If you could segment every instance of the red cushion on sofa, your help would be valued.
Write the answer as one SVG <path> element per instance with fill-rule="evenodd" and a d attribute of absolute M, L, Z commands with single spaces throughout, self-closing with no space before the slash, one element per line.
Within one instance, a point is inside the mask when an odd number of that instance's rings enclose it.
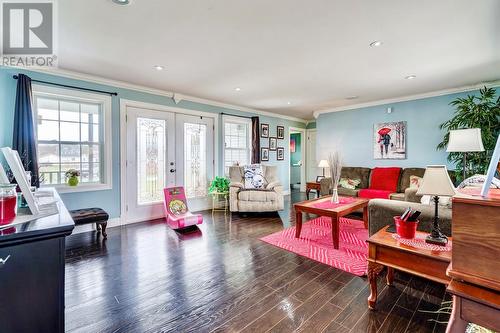
<path fill-rule="evenodd" d="M 368 189 L 360 189 L 358 193 L 358 197 L 370 199 L 389 199 L 390 194 L 395 192 L 391 191 L 382 190 Z"/>
<path fill-rule="evenodd" d="M 401 170 L 401 168 L 393 167 L 389 167 L 383 168 L 375 167 L 371 172 L 371 177 L 369 189 L 381 190 L 393 192 L 397 192 L 397 187 Z"/>

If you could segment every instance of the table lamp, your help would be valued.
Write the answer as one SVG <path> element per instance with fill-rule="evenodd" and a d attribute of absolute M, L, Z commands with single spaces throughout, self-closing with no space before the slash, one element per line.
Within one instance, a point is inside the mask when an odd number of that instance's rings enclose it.
<path fill-rule="evenodd" d="M 440 245 L 446 245 L 447 241 L 447 237 L 440 231 L 439 224 L 438 208 L 439 200 L 439 196 L 451 196 L 455 195 L 455 189 L 448 173 L 446 166 L 442 165 L 431 165 L 427 166 L 423 177 L 423 181 L 417 192 L 417 195 L 432 195 L 435 205 L 435 214 L 432 232 L 427 236 L 426 241 L 428 243 Z"/>
<path fill-rule="evenodd" d="M 326 160 L 320 160 L 319 164 L 318 165 L 319 168 L 323 168 L 323 177 L 325 177 L 325 168 L 328 168 L 329 166 L 328 161 Z"/>
<path fill-rule="evenodd" d="M 466 178 L 467 164 L 467 152 L 480 152 L 484 151 L 484 148 L 481 136 L 481 128 L 472 128 L 468 129 L 464 129 L 452 130 L 449 133 L 449 138 L 446 152 L 459 152 L 463 153 L 463 180 L 467 179 Z"/>

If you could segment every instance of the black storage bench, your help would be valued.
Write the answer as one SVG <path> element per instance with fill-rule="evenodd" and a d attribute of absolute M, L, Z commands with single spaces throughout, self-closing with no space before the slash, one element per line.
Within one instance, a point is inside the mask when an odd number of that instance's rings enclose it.
<path fill-rule="evenodd" d="M 102 229 L 102 234 L 105 239 L 107 238 L 106 228 L 109 217 L 107 212 L 100 208 L 87 208 L 85 209 L 71 210 L 70 213 L 74 221 L 75 225 L 80 225 L 92 223 L 95 223 L 97 232 L 100 232 Z"/>

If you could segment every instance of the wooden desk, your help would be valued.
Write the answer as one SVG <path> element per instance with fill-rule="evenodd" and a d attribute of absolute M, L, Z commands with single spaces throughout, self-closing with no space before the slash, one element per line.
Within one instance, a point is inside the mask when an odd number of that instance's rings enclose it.
<path fill-rule="evenodd" d="M 368 225 L 368 199 L 353 197 L 343 198 L 349 201 L 349 203 L 337 205 L 333 208 L 328 208 L 327 206 L 324 208 L 317 207 L 331 201 L 331 196 L 325 196 L 317 199 L 305 201 L 294 204 L 294 208 L 296 213 L 296 233 L 295 237 L 299 239 L 302 226 L 302 213 L 304 212 L 322 216 L 330 217 L 332 220 L 332 239 L 335 250 L 339 248 L 339 219 L 359 209 L 363 209 L 363 218 L 365 229 Z"/>
<path fill-rule="evenodd" d="M 321 186 L 319 182 L 307 182 L 306 185 L 306 197 L 309 201 L 309 195 L 311 191 L 311 190 L 315 190 L 317 192 L 317 196 L 319 199 L 320 195 L 320 192 Z"/>
<path fill-rule="evenodd" d="M 368 270 L 368 278 L 371 293 L 368 299 L 368 305 L 370 309 L 374 309 L 377 301 L 377 277 L 384 267 L 388 267 L 387 280 L 388 285 L 393 284 L 393 273 L 395 269 L 425 278 L 439 283 L 448 284 L 450 278 L 445 274 L 451 260 L 451 251 L 433 251 L 414 247 L 403 244 L 393 237 L 393 234 L 386 231 L 387 226 L 370 237 L 367 241 L 369 245 Z M 428 233 L 416 232 L 425 238 Z M 453 241 L 450 236 L 449 241 Z"/>
<path fill-rule="evenodd" d="M 467 323 L 471 322 L 495 331 L 500 331 L 500 277 L 499 273 L 500 267 L 500 189 L 490 189 L 488 197 L 484 198 L 478 195 L 457 194 L 453 199 L 453 210 L 452 231 L 454 238 L 454 244 L 452 252 L 453 259 L 447 274 L 453 279 L 447 289 L 453 296 L 453 308 L 447 332 L 463 332 Z M 478 192 L 478 189 L 465 189 L 464 193 Z"/>
<path fill-rule="evenodd" d="M 453 333 L 458 332 L 463 333 L 469 322 L 471 322 L 494 331 L 500 332 L 500 293 L 493 290 L 484 288 L 471 284 L 453 279 L 446 290 L 453 295 L 453 309 L 447 329 L 446 333 Z"/>
<path fill-rule="evenodd" d="M 483 287 L 489 288 L 500 292 L 500 277 L 499 273 L 500 267 L 500 190 L 491 189 L 487 199 L 480 196 L 462 196 L 458 195 L 453 198 L 452 215 L 452 233 L 454 240 L 454 245 L 452 251 L 453 263 L 448 272 L 451 278 L 468 282 Z"/>
<path fill-rule="evenodd" d="M 73 220 L 55 190 L 54 195 L 58 202 L 59 213 L 54 215 L 34 220 L 5 229 L 0 230 L 0 275 L 0 329 L 1 333 L 22 332 L 64 332 L 64 313 L 65 237 L 71 233 L 74 227 Z"/>

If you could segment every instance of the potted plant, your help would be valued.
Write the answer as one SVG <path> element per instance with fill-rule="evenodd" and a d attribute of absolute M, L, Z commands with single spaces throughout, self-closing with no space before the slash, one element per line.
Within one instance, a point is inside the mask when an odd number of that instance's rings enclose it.
<path fill-rule="evenodd" d="M 80 171 L 79 171 L 75 169 L 69 169 L 65 174 L 67 180 L 67 184 L 70 186 L 76 186 L 80 183 L 79 182 Z"/>
<path fill-rule="evenodd" d="M 229 188 L 230 180 L 225 177 L 216 176 L 214 180 L 211 183 L 209 190 L 210 193 L 225 193 L 229 192 Z"/>
<path fill-rule="evenodd" d="M 495 98 L 496 92 L 494 88 L 489 88 L 485 87 L 480 90 L 479 96 L 469 95 L 464 98 L 460 97 L 449 103 L 456 108 L 456 110 L 453 117 L 440 125 L 440 129 L 444 129 L 446 132 L 442 142 L 438 144 L 437 149 L 446 149 L 449 139 L 449 131 L 464 128 L 480 128 L 485 152 L 472 152 L 467 155 L 468 160 L 467 165 L 468 176 L 476 174 L 485 174 L 495 146 L 497 138 L 500 132 L 500 96 Z M 448 161 L 452 162 L 455 166 L 457 180 L 462 181 L 463 167 L 463 155 L 460 153 L 449 153 L 448 157 Z"/>

